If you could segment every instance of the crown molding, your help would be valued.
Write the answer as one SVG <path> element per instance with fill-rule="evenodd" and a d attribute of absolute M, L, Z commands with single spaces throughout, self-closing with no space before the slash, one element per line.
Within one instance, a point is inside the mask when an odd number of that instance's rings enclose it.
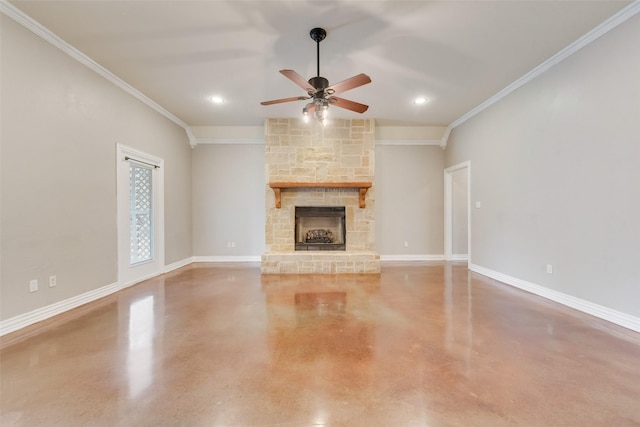
<path fill-rule="evenodd" d="M 640 12 L 640 0 L 635 0 L 592 30 L 569 45 L 497 93 L 457 119 L 447 126 L 445 133 L 440 141 L 392 141 L 382 140 L 376 141 L 376 145 L 439 145 L 445 150 L 449 136 L 452 130 L 529 82 L 618 26 Z M 183 128 L 187 134 L 192 149 L 199 144 L 258 144 L 254 141 L 243 142 L 239 140 L 213 140 L 206 138 L 196 138 L 187 124 L 160 105 L 78 50 L 17 8 L 6 0 L 0 0 L 0 12 L 9 17 L 43 39 L 97 73 L 124 91 Z"/>
<path fill-rule="evenodd" d="M 194 138 L 195 145 L 205 144 L 212 145 L 264 145 L 264 139 L 243 139 L 221 138 Z"/>
<path fill-rule="evenodd" d="M 448 126 L 443 139 L 443 150 L 446 146 L 450 131 L 486 109 L 495 103 L 504 98 L 512 92 L 526 84 L 588 45 L 640 12 L 640 0 L 635 0 L 602 23 L 527 73 L 494 95 L 453 122 Z"/>
<path fill-rule="evenodd" d="M 0 0 L 0 11 L 4 14 L 52 45 L 95 72 L 113 84 L 181 127 L 185 129 L 191 145 L 193 146 L 193 136 L 187 124 L 160 105 L 136 89 L 71 45 L 55 34 L 38 22 L 17 8 L 6 0 Z"/>
<path fill-rule="evenodd" d="M 452 125 L 450 125 L 446 127 L 446 128 L 442 138 L 439 144 L 442 149 L 445 150 L 447 146 L 449 137 L 451 132 L 453 128 Z"/>
<path fill-rule="evenodd" d="M 196 137 L 194 135 L 191 128 L 191 127 L 186 126 L 185 129 L 186 132 L 189 140 L 189 143 L 192 149 L 193 149 L 197 146 L 198 142 Z"/>

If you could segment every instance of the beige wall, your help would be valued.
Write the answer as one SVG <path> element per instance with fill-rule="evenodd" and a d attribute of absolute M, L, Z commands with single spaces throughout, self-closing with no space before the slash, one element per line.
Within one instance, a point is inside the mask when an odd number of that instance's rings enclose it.
<path fill-rule="evenodd" d="M 264 213 L 265 199 L 265 150 L 263 144 L 204 144 L 196 147 L 193 151 L 193 224 L 194 228 L 193 249 L 194 256 L 215 257 L 259 257 L 265 249 L 265 217 Z M 235 242 L 235 247 L 228 247 L 228 242 Z"/>
<path fill-rule="evenodd" d="M 443 234 L 444 210 L 444 152 L 439 146 L 417 145 L 376 145 L 376 175 L 375 179 L 376 197 L 376 249 L 383 257 L 387 255 L 422 255 L 442 257 L 444 252 Z M 404 241 L 408 242 L 408 247 L 404 247 Z"/>
<path fill-rule="evenodd" d="M 184 130 L 4 15 L 0 15 L 2 108 L 1 159 L 1 318 L 7 319 L 117 282 L 116 223 L 116 142 L 148 152 L 165 160 L 165 262 L 172 263 L 192 256 L 191 227 L 191 150 Z M 39 279 L 39 291 L 29 294 L 28 285 L 30 279 Z M 57 288 L 48 288 L 48 276 L 57 275 Z"/>
<path fill-rule="evenodd" d="M 482 208 L 472 210 L 472 263 L 489 269 L 634 316 L 640 316 L 640 282 L 637 265 L 640 255 L 640 134 L 638 126 L 640 113 L 640 15 L 637 15 L 453 131 L 446 152 L 446 166 L 471 160 L 471 201 L 481 201 Z M 546 264 L 553 264 L 553 274 L 546 274 Z"/>
<path fill-rule="evenodd" d="M 376 139 L 379 141 L 402 141 L 418 143 L 428 141 L 440 141 L 445 133 L 446 127 L 444 126 L 376 126 Z"/>
<path fill-rule="evenodd" d="M 265 197 L 264 146 L 256 144 L 202 144 L 193 149 L 193 199 L 194 255 L 206 257 L 259 257 L 264 251 Z M 443 255 L 443 184 L 444 151 L 437 146 L 387 145 L 376 147 L 376 231 L 376 250 L 382 256 L 423 255 Z M 227 241 L 236 241 L 236 248 L 227 248 Z M 403 246 L 404 240 L 409 242 L 408 249 Z"/>

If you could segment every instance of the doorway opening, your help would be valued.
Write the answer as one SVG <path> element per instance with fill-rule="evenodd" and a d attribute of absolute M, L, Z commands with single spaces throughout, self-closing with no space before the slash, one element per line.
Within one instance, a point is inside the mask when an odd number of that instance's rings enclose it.
<path fill-rule="evenodd" d="M 450 167 L 445 169 L 444 173 L 445 191 L 445 260 L 465 260 L 471 263 L 471 232 L 470 209 L 470 162 L 467 161 Z"/>

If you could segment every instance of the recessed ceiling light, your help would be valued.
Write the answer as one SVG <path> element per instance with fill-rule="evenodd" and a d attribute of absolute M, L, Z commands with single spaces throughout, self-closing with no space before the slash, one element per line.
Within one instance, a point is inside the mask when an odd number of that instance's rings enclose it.
<path fill-rule="evenodd" d="M 429 102 L 429 99 L 425 97 L 419 97 L 414 100 L 414 104 L 418 105 L 425 104 Z"/>
<path fill-rule="evenodd" d="M 223 97 L 222 99 L 222 97 L 218 95 L 214 95 L 209 98 L 212 103 L 217 104 L 222 104 L 225 102 Z"/>

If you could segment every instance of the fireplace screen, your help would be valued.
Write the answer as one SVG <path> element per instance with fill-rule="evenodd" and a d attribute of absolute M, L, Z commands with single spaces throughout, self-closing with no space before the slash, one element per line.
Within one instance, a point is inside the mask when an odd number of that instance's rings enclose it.
<path fill-rule="evenodd" d="M 295 250 L 346 250 L 345 207 L 295 207 Z"/>

